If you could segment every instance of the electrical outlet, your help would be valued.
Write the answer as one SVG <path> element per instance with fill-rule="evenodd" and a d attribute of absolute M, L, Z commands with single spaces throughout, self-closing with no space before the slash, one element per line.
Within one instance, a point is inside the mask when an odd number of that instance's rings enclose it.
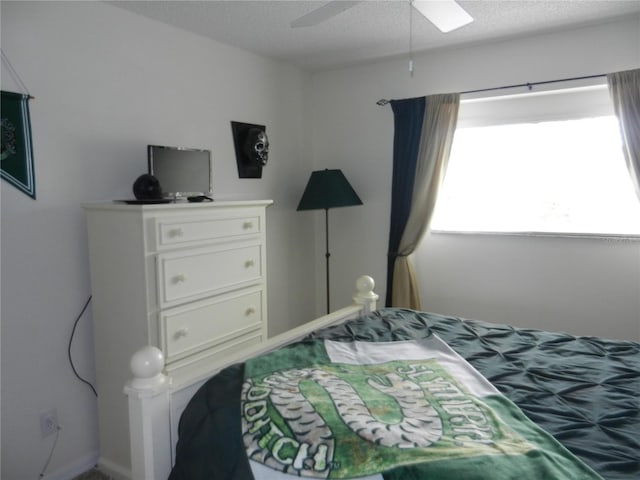
<path fill-rule="evenodd" d="M 57 432 L 60 428 L 58 424 L 57 412 L 58 411 L 54 408 L 40 414 L 40 426 L 42 437 L 42 439 L 52 434 Z"/>

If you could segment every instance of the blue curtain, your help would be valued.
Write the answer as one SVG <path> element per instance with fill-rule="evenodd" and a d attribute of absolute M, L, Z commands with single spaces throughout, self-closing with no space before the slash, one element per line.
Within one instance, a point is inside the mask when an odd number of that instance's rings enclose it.
<path fill-rule="evenodd" d="M 396 100 L 390 102 L 394 116 L 393 172 L 392 181 L 390 227 L 388 253 L 386 306 L 391 306 L 394 264 L 398 254 L 398 250 L 405 227 L 410 213 L 416 167 L 420 146 L 426 104 L 425 97 Z"/>

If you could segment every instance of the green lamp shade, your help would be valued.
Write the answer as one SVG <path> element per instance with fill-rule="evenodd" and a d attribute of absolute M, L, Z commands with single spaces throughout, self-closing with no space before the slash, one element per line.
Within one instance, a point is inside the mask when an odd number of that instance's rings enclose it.
<path fill-rule="evenodd" d="M 298 211 L 303 210 L 328 209 L 332 208 L 349 206 L 362 205 L 362 201 L 352 187 L 340 169 L 326 169 L 312 172 L 310 178 L 297 208 Z"/>

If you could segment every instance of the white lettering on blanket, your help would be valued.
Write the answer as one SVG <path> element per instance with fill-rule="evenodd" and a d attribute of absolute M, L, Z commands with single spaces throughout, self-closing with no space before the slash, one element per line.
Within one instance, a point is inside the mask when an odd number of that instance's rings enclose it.
<path fill-rule="evenodd" d="M 492 453 L 483 450 L 508 437 L 509 449 L 520 452 L 529 448 L 493 416 L 490 409 L 469 393 L 433 359 L 421 361 L 395 361 L 372 365 L 327 364 L 304 368 L 285 369 L 259 378 L 247 378 L 243 386 L 243 434 L 250 459 L 280 471 L 299 476 L 317 478 L 350 478 L 376 473 L 400 464 L 414 462 L 429 449 L 434 459 L 447 457 L 452 448 L 468 448 L 466 454 Z M 363 463 L 357 460 L 374 446 L 377 452 Z M 409 452 L 398 458 L 397 450 Z"/>

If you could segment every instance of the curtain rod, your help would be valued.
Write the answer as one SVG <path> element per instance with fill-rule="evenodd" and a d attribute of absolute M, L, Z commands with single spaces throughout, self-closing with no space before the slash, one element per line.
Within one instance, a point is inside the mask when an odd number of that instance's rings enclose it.
<path fill-rule="evenodd" d="M 461 94 L 468 94 L 502 90 L 514 88 L 527 87 L 530 91 L 535 86 L 549 84 L 588 79 L 606 77 L 606 74 L 596 74 L 594 75 L 584 76 L 560 79 L 528 83 L 516 84 L 504 86 L 480 89 L 472 90 L 461 92 Z M 382 106 L 387 104 L 392 100 L 385 99 L 381 99 L 376 102 L 376 104 Z"/>

